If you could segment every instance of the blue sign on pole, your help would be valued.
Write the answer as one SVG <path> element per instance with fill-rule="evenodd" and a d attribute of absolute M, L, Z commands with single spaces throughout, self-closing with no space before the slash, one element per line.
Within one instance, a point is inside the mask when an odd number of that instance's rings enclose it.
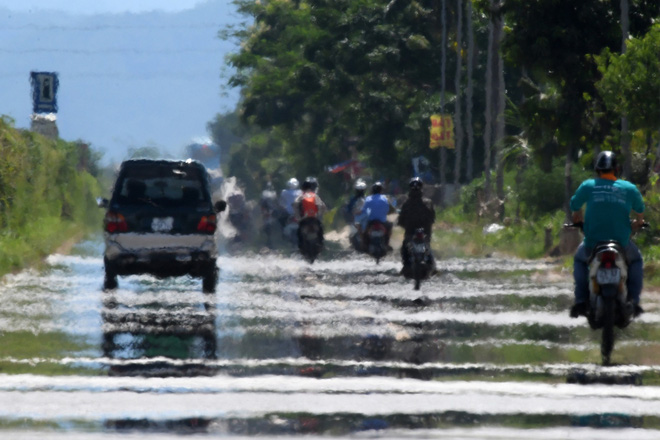
<path fill-rule="evenodd" d="M 56 96 L 59 83 L 57 72 L 36 72 L 32 71 L 30 77 L 32 86 L 33 106 L 33 113 L 57 113 L 57 100 Z"/>

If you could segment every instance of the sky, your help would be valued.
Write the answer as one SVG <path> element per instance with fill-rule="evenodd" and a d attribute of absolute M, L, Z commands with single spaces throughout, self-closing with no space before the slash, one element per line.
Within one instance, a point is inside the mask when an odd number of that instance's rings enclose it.
<path fill-rule="evenodd" d="M 29 128 L 32 109 L 30 71 L 57 72 L 59 80 L 57 124 L 61 138 L 69 141 L 82 140 L 104 155 L 101 163 L 108 164 L 126 159 L 129 148 L 156 147 L 167 155 L 178 157 L 189 143 L 210 137 L 206 126 L 217 114 L 234 111 L 240 91 L 227 87 L 227 81 L 232 72 L 225 60 L 226 55 L 237 50 L 235 44 L 218 38 L 218 31 L 245 20 L 236 11 L 230 0 L 131 1 L 127 0 L 100 1 L 94 0 L 0 0 L 0 115 L 10 116 L 16 128 Z"/>
<path fill-rule="evenodd" d="M 178 12 L 192 8 L 198 4 L 203 2 L 203 0 L 0 0 L 0 8 L 5 8 L 19 12 L 28 12 L 38 10 L 53 10 L 66 12 L 74 14 L 85 14 L 89 15 L 107 13 L 113 13 L 132 12 L 136 13 L 153 11 Z"/>

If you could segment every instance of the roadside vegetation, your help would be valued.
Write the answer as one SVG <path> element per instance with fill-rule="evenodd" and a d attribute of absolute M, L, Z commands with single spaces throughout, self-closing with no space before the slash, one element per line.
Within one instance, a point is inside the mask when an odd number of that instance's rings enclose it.
<path fill-rule="evenodd" d="M 482 179 L 477 179 L 463 189 L 459 199 L 453 205 L 438 209 L 434 235 L 434 249 L 440 257 L 483 257 L 496 254 L 521 258 L 554 258 L 562 267 L 572 269 L 572 253 L 562 254 L 559 248 L 561 231 L 567 221 L 562 206 L 562 196 L 557 194 L 564 178 L 563 171 L 557 167 L 549 174 L 532 172 L 520 178 L 515 171 L 505 173 L 506 194 L 504 210 L 512 215 L 500 220 L 494 209 L 479 203 L 478 195 L 481 190 Z M 660 287 L 660 189 L 658 176 L 654 175 L 642 189 L 646 206 L 645 218 L 650 224 L 649 228 L 637 233 L 634 238 L 645 258 L 645 283 L 649 286 Z M 593 176 L 593 172 L 585 169 L 578 171 L 574 170 L 573 180 L 575 187 L 582 181 Z"/>
<path fill-rule="evenodd" d="M 331 212 L 326 224 L 339 225 L 337 211 L 352 191 L 351 184 L 357 176 L 404 184 L 413 173 L 413 159 L 423 156 L 428 160 L 427 184 L 462 186 L 460 198 L 440 210 L 435 236 L 441 255 L 486 255 L 497 251 L 530 259 L 556 253 L 562 225 L 568 220 L 568 200 L 581 181 L 593 175 L 592 160 L 600 150 L 613 150 L 620 159 L 622 177 L 636 184 L 644 193 L 651 230 L 636 237 L 646 257 L 648 279 L 660 283 L 660 251 L 654 238 L 660 230 L 660 196 L 656 185 L 660 146 L 660 58 L 660 11 L 655 0 L 557 2 L 553 0 L 462 0 L 456 1 L 338 0 L 267 1 L 235 0 L 238 9 L 246 18 L 245 25 L 223 30 L 219 37 L 237 43 L 237 51 L 226 59 L 234 70 L 227 84 L 240 88 L 242 98 L 234 111 L 218 115 L 208 124 L 214 140 L 229 151 L 223 163 L 225 175 L 237 176 L 249 198 L 257 198 L 268 180 L 281 189 L 289 177 L 317 176 Z M 451 114 L 455 148 L 429 148 L 431 114 Z M 347 161 L 359 161 L 361 173 L 330 173 L 328 167 Z"/>
<path fill-rule="evenodd" d="M 14 129 L 12 120 L 3 116 L 0 120 L 0 276 L 30 265 L 38 265 L 43 258 L 68 241 L 82 238 L 85 233 L 99 228 L 102 215 L 96 204 L 96 197 L 101 194 L 100 186 L 95 176 L 98 172 L 96 154 L 83 142 L 66 142 L 62 140 L 51 140 L 30 131 Z"/>

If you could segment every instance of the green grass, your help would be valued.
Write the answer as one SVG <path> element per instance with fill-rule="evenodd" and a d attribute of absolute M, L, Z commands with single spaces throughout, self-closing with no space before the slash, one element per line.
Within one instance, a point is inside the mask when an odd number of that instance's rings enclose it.
<path fill-rule="evenodd" d="M 78 356 L 83 352 L 97 349 L 97 347 L 86 342 L 82 338 L 59 332 L 40 333 L 36 334 L 26 331 L 19 331 L 15 332 L 0 332 L 0 373 L 9 374 L 22 374 L 29 373 L 33 374 L 54 375 L 82 374 L 87 375 L 101 374 L 98 369 L 81 367 L 74 364 L 60 363 L 61 359 Z M 13 362 L 9 359 L 18 359 L 26 361 L 35 360 L 32 362 Z"/>
<path fill-rule="evenodd" d="M 102 212 L 96 206 L 95 198 L 101 194 L 99 182 L 87 169 L 97 169 L 89 155 L 89 150 L 76 143 L 48 139 L 35 133 L 15 129 L 11 120 L 0 116 L 0 276 L 30 266 L 38 265 L 42 259 L 72 237 L 78 237 L 90 228 L 100 225 Z"/>
<path fill-rule="evenodd" d="M 56 358 L 60 359 L 81 351 L 91 349 L 95 347 L 84 342 L 82 338 L 77 338 L 68 334 L 59 332 L 41 333 L 36 334 L 26 331 L 18 331 L 16 332 L 0 332 L 0 337 L 2 341 L 0 348 L 0 358 L 12 357 L 19 358 L 30 358 L 37 357 Z"/>
<path fill-rule="evenodd" d="M 442 257 L 482 257 L 489 256 L 495 253 L 523 258 L 538 258 L 546 256 L 552 248 L 558 244 L 559 233 L 564 221 L 564 214 L 561 212 L 545 215 L 533 221 L 529 220 L 506 218 L 501 224 L 504 228 L 496 232 L 486 233 L 486 228 L 493 223 L 501 223 L 485 219 L 475 220 L 473 214 L 463 212 L 463 206 L 459 204 L 438 212 L 433 234 L 433 245 L 436 252 Z M 550 249 L 545 249 L 545 235 L 549 227 L 553 241 Z"/>

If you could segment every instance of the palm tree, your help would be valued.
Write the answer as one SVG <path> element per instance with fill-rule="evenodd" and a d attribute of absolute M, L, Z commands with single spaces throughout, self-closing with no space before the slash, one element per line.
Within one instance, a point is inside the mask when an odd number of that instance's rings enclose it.
<path fill-rule="evenodd" d="M 467 0 L 467 47 L 467 75 L 466 104 L 466 129 L 467 133 L 466 170 L 466 177 L 468 181 L 472 181 L 474 168 L 473 161 L 474 133 L 472 123 L 473 93 L 474 89 L 473 81 L 474 61 L 474 38 L 473 27 L 472 4 L 472 0 Z"/>
<path fill-rule="evenodd" d="M 624 114 L 621 119 L 621 139 L 622 151 L 624 159 L 623 168 L 623 177 L 629 180 L 632 176 L 632 155 L 630 145 L 629 122 L 626 114 Z M 622 43 L 621 50 L 622 54 L 626 52 L 626 42 L 629 36 L 629 0 L 620 0 L 621 22 Z"/>
<path fill-rule="evenodd" d="M 498 213 L 501 220 L 504 216 L 503 207 L 504 192 L 503 185 L 503 176 L 504 172 L 501 154 L 501 148 L 504 136 L 504 120 L 505 96 L 503 66 L 503 59 L 500 52 L 501 41 L 503 34 L 503 18 L 501 12 L 501 0 L 490 0 L 490 9 L 489 36 L 486 77 L 486 123 L 484 133 L 484 145 L 485 155 L 484 164 L 485 174 L 484 191 L 486 203 L 491 203 L 491 167 L 494 153 L 496 165 L 496 186 L 498 202 Z"/>
<path fill-rule="evenodd" d="M 455 162 L 454 183 L 455 187 L 459 184 L 461 173 L 462 150 L 463 136 L 461 106 L 461 97 L 462 67 L 462 40 L 463 0 L 457 0 L 457 18 L 456 45 L 457 55 L 455 81 L 455 120 L 454 124 L 455 130 Z"/>
<path fill-rule="evenodd" d="M 446 44 L 447 40 L 446 15 L 446 0 L 442 0 L 441 5 L 441 20 L 442 32 L 441 55 L 441 114 L 444 114 L 445 102 L 446 70 Z M 444 206 L 445 199 L 444 201 L 446 178 L 446 173 L 445 169 L 446 161 L 446 148 L 441 146 L 440 157 L 440 171 L 441 205 Z"/>

